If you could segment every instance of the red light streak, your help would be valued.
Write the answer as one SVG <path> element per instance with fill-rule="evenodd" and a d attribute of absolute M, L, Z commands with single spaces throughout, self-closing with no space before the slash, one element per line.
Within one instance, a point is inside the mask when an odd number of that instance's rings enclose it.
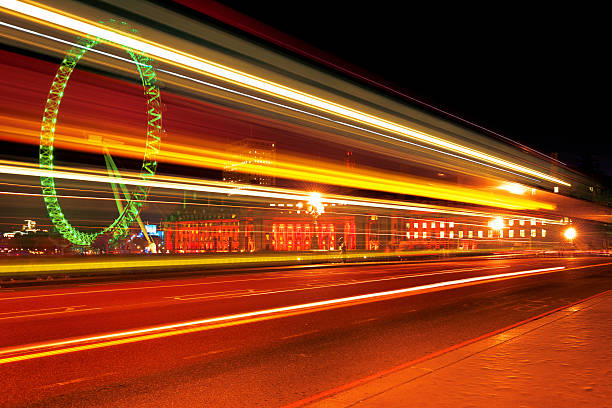
<path fill-rule="evenodd" d="M 62 354 L 123 344 L 196 332 L 278 318 L 358 304 L 428 292 L 532 275 L 555 272 L 568 269 L 579 269 L 561 266 L 461 279 L 381 292 L 372 293 L 268 309 L 210 318 L 146 328 L 71 339 L 0 350 L 0 355 L 9 355 L 0 359 L 0 364 L 4 364 Z M 589 265 L 591 267 L 600 265 Z"/>

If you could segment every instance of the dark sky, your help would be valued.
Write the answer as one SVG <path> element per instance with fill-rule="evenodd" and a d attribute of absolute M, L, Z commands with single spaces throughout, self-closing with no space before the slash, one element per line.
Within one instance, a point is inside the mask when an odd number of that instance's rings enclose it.
<path fill-rule="evenodd" d="M 607 60 L 609 38 L 604 23 L 603 9 L 573 7 L 563 8 L 557 2 L 552 8 L 534 7 L 532 3 L 501 2 L 496 7 L 460 4 L 451 6 L 441 2 L 415 2 L 385 1 L 379 2 L 313 1 L 303 2 L 281 1 L 243 1 L 229 0 L 221 3 L 364 69 L 393 84 L 395 88 L 411 96 L 548 154 L 558 151 L 559 159 L 575 167 L 591 157 L 608 175 L 612 175 L 612 147 L 608 122 L 610 103 L 610 64 Z"/>

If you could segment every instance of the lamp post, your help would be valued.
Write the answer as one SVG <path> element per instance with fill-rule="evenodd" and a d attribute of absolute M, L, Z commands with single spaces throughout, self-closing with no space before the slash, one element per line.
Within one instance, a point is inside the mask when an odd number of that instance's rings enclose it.
<path fill-rule="evenodd" d="M 313 239 L 311 243 L 311 249 L 319 249 L 318 230 L 318 217 L 324 213 L 324 207 L 321 201 L 321 194 L 316 192 L 311 192 L 309 198 L 307 212 L 313 216 L 313 229 L 314 227 L 313 235 Z"/>

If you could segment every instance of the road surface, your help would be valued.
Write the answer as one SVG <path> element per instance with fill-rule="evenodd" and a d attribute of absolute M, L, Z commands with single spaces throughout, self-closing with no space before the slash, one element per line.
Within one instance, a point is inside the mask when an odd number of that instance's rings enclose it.
<path fill-rule="evenodd" d="M 265 269 L 258 272 L 219 275 L 0 290 L 0 402 L 3 406 L 146 407 L 279 407 L 465 341 L 612 288 L 612 258 L 508 258 L 502 257 L 451 261 Z"/>

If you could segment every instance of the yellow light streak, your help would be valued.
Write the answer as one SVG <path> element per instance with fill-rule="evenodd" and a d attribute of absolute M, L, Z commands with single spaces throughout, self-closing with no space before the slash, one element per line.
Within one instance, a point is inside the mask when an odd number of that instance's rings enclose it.
<path fill-rule="evenodd" d="M 242 163 L 243 159 L 240 155 L 229 153 L 219 146 L 209 143 L 211 147 L 206 149 L 190 146 L 189 153 L 185 153 L 185 146 L 179 144 L 165 143 L 163 150 L 158 153 L 158 161 L 185 165 L 219 169 L 223 171 L 228 165 L 239 163 L 240 171 L 249 173 L 296 180 L 315 180 L 325 184 L 418 196 L 516 210 L 555 210 L 555 204 L 520 197 L 510 196 L 489 191 L 481 191 L 475 188 L 458 186 L 434 180 L 390 172 L 370 169 L 352 169 L 348 173 L 345 167 L 319 160 L 315 161 L 279 154 L 271 165 L 265 165 Z M 114 155 L 119 154 L 127 157 L 140 158 L 142 154 L 142 146 L 128 136 L 109 133 L 97 132 L 96 136 L 109 140 L 105 145 Z M 5 135 L 0 137 L 15 141 L 30 143 L 38 143 L 39 132 L 20 130 L 29 128 L 27 121 L 0 116 L 0 130 L 6 131 Z M 96 153 L 101 152 L 100 144 L 92 138 L 86 139 L 71 134 L 79 134 L 83 131 L 71 128 L 66 130 L 69 134 L 62 133 L 56 135 L 55 146 Z M 17 135 L 7 138 L 7 134 Z"/>
<path fill-rule="evenodd" d="M 477 150 L 365 113 L 249 74 L 146 40 L 80 18 L 61 11 L 15 0 L 4 0 L 0 7 L 56 26 L 100 38 L 106 41 L 142 51 L 153 57 L 226 81 L 293 102 L 340 116 L 434 146 L 439 147 L 504 168 L 567 186 L 572 186 L 565 181 L 538 171 Z"/>
<path fill-rule="evenodd" d="M 387 291 L 372 293 L 268 309 L 172 324 L 73 339 L 0 350 L 0 355 L 23 353 L 23 354 L 0 358 L 0 364 L 8 363 L 98 348 L 190 333 L 243 324 L 264 320 L 276 318 L 362 303 L 375 301 L 421 293 L 488 282 L 515 278 L 530 275 L 548 273 L 565 270 L 564 266 L 546 268 L 461 279 Z M 42 350 L 50 348 L 56 348 L 52 350 L 29 353 L 34 350 Z"/>
<path fill-rule="evenodd" d="M 60 179 L 94 182 L 109 184 L 114 183 L 174 190 L 194 191 L 233 195 L 237 196 L 267 198 L 278 200 L 305 201 L 310 200 L 310 192 L 261 186 L 240 185 L 221 182 L 207 182 L 191 179 L 172 177 L 159 177 L 155 180 L 144 180 L 136 175 L 124 173 L 121 177 L 111 177 L 100 172 L 77 170 L 46 170 L 34 166 L 14 165 L 4 164 L 12 162 L 0 161 L 0 173 L 26 176 L 43 177 L 54 177 Z M 365 207 L 398 210 L 473 216 L 480 217 L 491 217 L 492 213 L 466 210 L 458 210 L 446 207 L 421 204 L 417 204 L 388 200 L 366 199 L 336 195 L 329 195 L 324 198 L 325 203 Z M 545 219 L 548 223 L 557 223 L 557 221 Z"/>

